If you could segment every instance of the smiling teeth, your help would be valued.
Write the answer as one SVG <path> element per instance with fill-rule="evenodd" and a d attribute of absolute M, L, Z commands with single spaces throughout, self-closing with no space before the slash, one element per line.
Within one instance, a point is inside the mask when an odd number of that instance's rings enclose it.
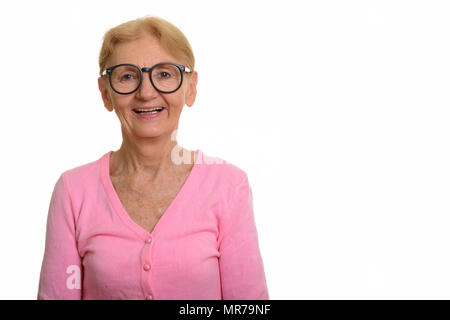
<path fill-rule="evenodd" d="M 157 108 L 149 109 L 135 109 L 136 111 L 141 112 L 150 112 L 162 110 L 164 108 L 158 107 Z"/>
<path fill-rule="evenodd" d="M 157 108 L 149 109 L 134 109 L 134 112 L 138 114 L 154 114 L 160 112 L 165 108 L 161 107 L 155 107 Z"/>

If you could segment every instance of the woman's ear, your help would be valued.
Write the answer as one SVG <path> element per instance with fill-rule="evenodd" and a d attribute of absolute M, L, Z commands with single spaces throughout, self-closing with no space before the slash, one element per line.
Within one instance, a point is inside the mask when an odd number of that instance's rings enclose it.
<path fill-rule="evenodd" d="M 189 83 L 187 91 L 186 99 L 185 101 L 187 106 L 190 107 L 194 104 L 196 97 L 197 91 L 196 87 L 198 82 L 198 75 L 197 71 L 194 71 L 191 78 L 189 79 Z"/>
<path fill-rule="evenodd" d="M 109 111 L 113 111 L 113 108 L 110 97 L 109 98 L 108 87 L 104 77 L 99 77 L 98 80 L 98 87 L 101 93 L 102 99 L 104 103 L 105 108 Z"/>

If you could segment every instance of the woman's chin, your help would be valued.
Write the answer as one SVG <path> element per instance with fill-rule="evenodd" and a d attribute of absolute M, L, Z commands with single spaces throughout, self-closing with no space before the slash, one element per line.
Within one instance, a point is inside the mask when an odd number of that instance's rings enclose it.
<path fill-rule="evenodd" d="M 155 139 L 167 135 L 167 130 L 163 130 L 162 128 L 139 128 L 134 131 L 133 136 L 139 139 Z"/>

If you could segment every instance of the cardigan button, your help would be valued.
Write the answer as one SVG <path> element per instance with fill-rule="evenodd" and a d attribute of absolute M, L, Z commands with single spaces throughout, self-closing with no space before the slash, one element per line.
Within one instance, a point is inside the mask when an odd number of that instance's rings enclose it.
<path fill-rule="evenodd" d="M 147 295 L 146 298 L 146 300 L 152 300 L 153 298 L 153 296 L 151 295 Z"/>
<path fill-rule="evenodd" d="M 150 265 L 146 264 L 143 266 L 144 271 L 145 270 L 146 271 L 150 270 Z"/>

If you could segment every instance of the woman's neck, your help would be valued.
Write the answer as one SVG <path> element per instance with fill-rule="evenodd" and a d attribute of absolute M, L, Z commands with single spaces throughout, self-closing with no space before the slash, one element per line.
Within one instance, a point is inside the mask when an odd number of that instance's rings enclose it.
<path fill-rule="evenodd" d="M 172 157 L 175 152 L 183 149 L 178 144 L 176 140 L 153 140 L 145 139 L 137 140 L 123 139 L 120 149 L 111 155 L 110 168 L 110 176 L 134 178 L 148 182 L 153 182 L 166 177 L 180 170 L 181 166 L 176 164 Z"/>

